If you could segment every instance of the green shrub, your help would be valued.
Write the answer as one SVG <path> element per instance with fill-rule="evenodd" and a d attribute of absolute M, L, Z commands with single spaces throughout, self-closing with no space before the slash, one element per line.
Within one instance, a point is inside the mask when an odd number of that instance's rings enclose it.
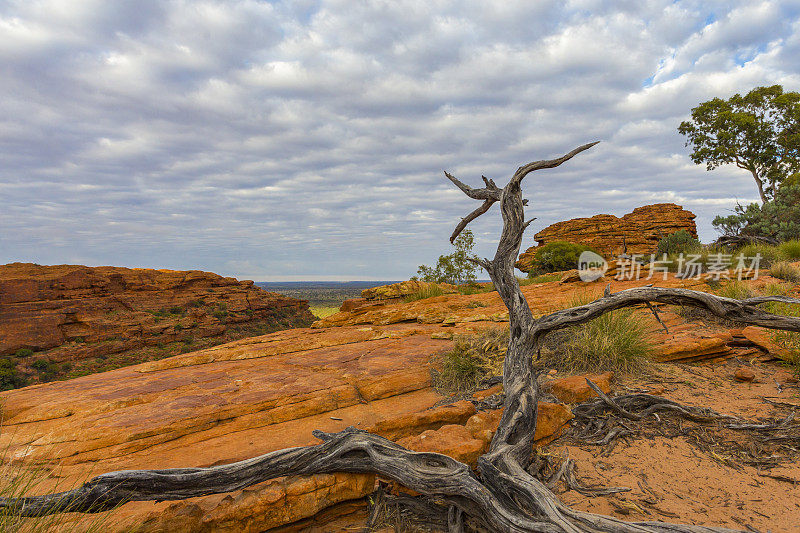
<path fill-rule="evenodd" d="M 680 230 L 659 240 L 657 247 L 657 253 L 659 257 L 665 255 L 695 253 L 699 251 L 702 245 L 699 240 L 695 238 L 686 230 Z"/>
<path fill-rule="evenodd" d="M 438 390 L 446 394 L 471 392 L 475 389 L 483 378 L 490 375 L 502 376 L 502 366 L 508 343 L 509 337 L 508 328 L 493 328 L 476 335 L 466 335 L 454 337 L 454 348 L 434 358 L 434 364 L 431 372 L 434 386 Z"/>
<path fill-rule="evenodd" d="M 404 299 L 405 302 L 410 302 L 444 295 L 445 293 L 443 289 L 438 284 L 432 283 L 428 283 L 413 293 L 408 294 Z"/>
<path fill-rule="evenodd" d="M 792 240 L 781 243 L 778 247 L 778 253 L 781 259 L 789 261 L 795 261 L 800 260 L 800 240 Z"/>
<path fill-rule="evenodd" d="M 434 267 L 423 265 L 418 266 L 418 275 L 411 278 L 423 281 L 437 283 L 447 283 L 457 285 L 461 283 L 475 282 L 476 278 L 477 265 L 469 260 L 475 256 L 472 252 L 474 241 L 473 233 L 468 229 L 464 229 L 452 243 L 455 248 L 454 252 L 448 255 L 441 255 Z"/>
<path fill-rule="evenodd" d="M 543 274 L 574 269 L 578 268 L 578 262 L 580 254 L 585 251 L 593 251 L 592 249 L 584 245 L 562 241 L 555 241 L 537 248 L 529 272 L 529 276 L 537 276 Z"/>
<path fill-rule="evenodd" d="M 559 281 L 562 275 L 554 273 L 549 274 L 535 275 L 530 272 L 528 278 L 518 278 L 520 286 L 525 286 L 533 284 L 546 283 L 555 281 Z"/>
<path fill-rule="evenodd" d="M 0 391 L 9 390 L 24 386 L 26 383 L 25 377 L 19 373 L 14 362 L 7 358 L 0 358 Z"/>
<path fill-rule="evenodd" d="M 784 261 L 780 261 L 775 263 L 771 266 L 769 271 L 770 275 L 776 278 L 795 283 L 800 282 L 800 269 L 790 263 Z"/>
<path fill-rule="evenodd" d="M 15 357 L 20 358 L 28 357 L 34 354 L 33 350 L 25 348 L 24 348 L 17 350 L 14 355 Z"/>
<path fill-rule="evenodd" d="M 187 307 L 192 308 L 196 308 L 204 306 L 207 303 L 202 299 L 194 299 L 196 300 L 192 300 L 187 303 Z"/>
<path fill-rule="evenodd" d="M 545 346 L 548 350 L 543 363 L 549 367 L 570 373 L 613 371 L 623 373 L 633 373 L 645 368 L 653 353 L 654 346 L 648 334 L 650 318 L 642 315 L 631 309 L 623 309 L 607 313 L 586 323 L 550 333 L 545 340 Z M 577 294 L 570 303 L 570 307 L 584 305 L 592 300 L 585 294 Z"/>
<path fill-rule="evenodd" d="M 755 296 L 755 292 L 746 284 L 737 280 L 733 280 L 722 285 L 716 292 L 719 296 L 734 299 L 747 299 Z"/>
<path fill-rule="evenodd" d="M 747 206 L 738 205 L 734 208 L 735 214 L 727 216 L 718 216 L 712 221 L 712 225 L 724 236 L 743 237 L 761 237 L 786 241 L 800 239 L 800 184 L 790 182 L 781 186 L 776 193 L 774 199 L 763 204 L 751 204 Z"/>
<path fill-rule="evenodd" d="M 734 264 L 738 261 L 738 257 L 742 255 L 746 258 L 754 258 L 758 255 L 761 255 L 760 267 L 768 267 L 774 262 L 778 261 L 780 258 L 779 252 L 777 247 L 763 243 L 756 243 L 743 246 L 734 252 L 733 257 Z"/>

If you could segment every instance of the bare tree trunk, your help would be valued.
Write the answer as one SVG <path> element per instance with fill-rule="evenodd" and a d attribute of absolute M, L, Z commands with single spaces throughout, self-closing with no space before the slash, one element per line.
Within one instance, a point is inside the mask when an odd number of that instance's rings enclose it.
<path fill-rule="evenodd" d="M 756 306 L 769 301 L 800 303 L 799 299 L 777 296 L 735 300 L 684 289 L 645 287 L 608 294 L 591 303 L 534 319 L 513 272 L 524 230 L 531 221 L 525 221 L 521 182 L 531 171 L 558 166 L 597 143 L 585 144 L 557 159 L 532 162 L 518 169 L 502 190 L 493 181 L 483 177 L 485 188 L 473 189 L 446 172 L 446 176 L 468 196 L 484 203 L 459 223 L 450 240 L 454 240 L 470 221 L 487 212 L 495 202 L 500 202 L 503 230 L 494 259 L 475 259 L 490 276 L 510 315 L 510 340 L 504 363 L 503 381 L 506 395 L 503 415 L 488 452 L 479 458 L 477 476 L 464 464 L 442 454 L 413 452 L 383 438 L 351 427 L 337 434 L 313 433 L 323 442 L 319 445 L 281 450 L 237 463 L 206 468 L 187 468 L 114 472 L 98 476 L 77 489 L 57 494 L 16 499 L 0 498 L 0 511 L 17 515 L 34 516 L 64 512 L 98 512 L 129 501 L 175 500 L 241 489 L 275 477 L 340 472 L 375 473 L 448 505 L 448 530 L 462 531 L 465 515 L 494 531 L 519 532 L 584 532 L 689 533 L 732 531 L 722 528 L 656 523 L 631 523 L 612 518 L 573 510 L 563 505 L 549 489 L 526 471 L 532 459 L 539 390 L 532 360 L 542 339 L 549 332 L 586 322 L 616 309 L 656 302 L 702 308 L 721 318 L 777 329 L 800 331 L 800 318 L 769 314 Z"/>
<path fill-rule="evenodd" d="M 766 204 L 768 201 L 764 188 L 764 184 L 763 180 L 759 176 L 757 170 L 751 169 L 751 173 L 756 181 L 758 189 L 762 204 Z"/>

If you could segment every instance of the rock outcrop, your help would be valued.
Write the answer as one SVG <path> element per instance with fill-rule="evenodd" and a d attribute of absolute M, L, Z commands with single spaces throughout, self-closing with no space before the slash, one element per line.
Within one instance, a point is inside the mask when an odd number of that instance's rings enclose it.
<path fill-rule="evenodd" d="M 71 372 L 81 374 L 163 357 L 239 338 L 287 328 L 309 325 L 313 319 L 306 302 L 261 290 L 251 281 L 242 281 L 207 272 L 75 266 L 71 265 L 45 266 L 23 263 L 0 265 L 0 356 L 10 356 L 20 374 L 36 382 L 65 376 Z"/>
<path fill-rule="evenodd" d="M 547 227 L 533 236 L 538 244 L 522 253 L 516 267 L 525 272 L 529 271 L 537 248 L 553 241 L 564 241 L 587 245 L 608 259 L 614 258 L 626 251 L 629 254 L 650 254 L 654 252 L 660 239 L 680 230 L 687 230 L 693 237 L 697 238 L 697 233 L 694 214 L 678 205 L 670 203 L 662 203 L 639 207 L 620 218 L 613 215 L 602 214 L 587 218 L 578 218 L 560 222 Z"/>
<path fill-rule="evenodd" d="M 430 338 L 435 326 L 400 324 L 386 327 L 353 327 L 287 330 L 164 359 L 66 381 L 52 382 L 0 393 L 4 427 L 0 435 L 0 446 L 8 455 L 53 468 L 54 479 L 36 488 L 45 492 L 58 482 L 58 487 L 71 486 L 101 472 L 130 469 L 207 466 L 241 460 L 288 447 L 316 444 L 312 430 L 339 431 L 352 425 L 420 449 L 435 451 L 472 461 L 485 448 L 499 421 L 499 411 L 477 413 L 470 400 L 441 405 L 446 399 L 432 388 L 429 362 L 432 356 L 453 343 Z M 113 513 L 116 526 L 107 531 L 124 531 L 132 524 L 138 524 L 143 532 L 173 532 L 264 531 L 309 518 L 337 503 L 362 498 L 374 490 L 375 475 L 339 474 L 278 478 L 240 491 L 173 502 L 130 502 Z M 543 442 L 564 427 L 573 414 L 565 405 L 541 403 L 537 436 Z"/>

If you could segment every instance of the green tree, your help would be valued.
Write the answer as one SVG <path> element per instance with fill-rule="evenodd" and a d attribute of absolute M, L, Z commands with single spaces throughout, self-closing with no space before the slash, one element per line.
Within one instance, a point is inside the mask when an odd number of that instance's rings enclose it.
<path fill-rule="evenodd" d="M 774 196 L 781 181 L 791 174 L 800 170 L 800 92 L 784 92 L 781 85 L 757 87 L 743 96 L 736 94 L 727 100 L 716 98 L 700 104 L 691 111 L 692 120 L 681 122 L 678 131 L 687 137 L 686 146 L 692 146 L 691 158 L 697 164 L 705 163 L 708 171 L 725 164 L 732 164 L 750 172 L 756 182 L 761 200 L 764 204 Z"/>
<path fill-rule="evenodd" d="M 423 265 L 419 266 L 417 274 L 413 279 L 418 279 L 429 282 L 457 284 L 476 281 L 477 266 L 469 260 L 475 256 L 472 252 L 474 244 L 474 237 L 472 231 L 467 229 L 462 232 L 452 243 L 456 250 L 448 255 L 441 255 L 434 267 Z"/>
<path fill-rule="evenodd" d="M 724 216 L 718 216 L 712 221 L 712 225 L 725 237 L 760 237 L 784 241 L 800 239 L 800 184 L 795 184 L 787 180 L 778 189 L 772 201 L 759 205 L 755 203 L 746 206 L 738 205 L 734 208 L 735 214 Z"/>

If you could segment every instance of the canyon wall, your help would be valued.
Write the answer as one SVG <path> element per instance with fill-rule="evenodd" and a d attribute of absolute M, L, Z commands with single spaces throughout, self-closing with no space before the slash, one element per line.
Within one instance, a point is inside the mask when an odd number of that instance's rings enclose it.
<path fill-rule="evenodd" d="M 287 328 L 308 326 L 313 319 L 306 302 L 262 290 L 253 283 L 202 271 L 181 271 L 71 265 L 44 266 L 27 263 L 0 264 L 0 356 L 6 356 L 28 383 L 109 369 L 198 349 L 219 343 Z"/>

